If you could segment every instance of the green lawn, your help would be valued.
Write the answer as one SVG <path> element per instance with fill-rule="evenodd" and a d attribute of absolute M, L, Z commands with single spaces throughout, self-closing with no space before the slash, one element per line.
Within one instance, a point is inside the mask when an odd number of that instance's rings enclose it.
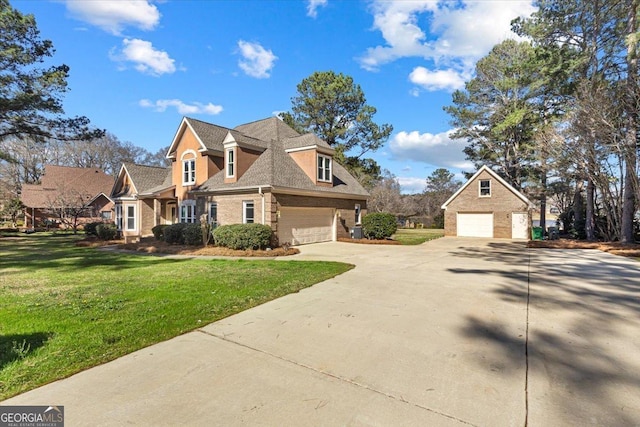
<path fill-rule="evenodd" d="M 398 229 L 396 233 L 392 237 L 393 239 L 398 241 L 405 245 L 417 245 L 433 239 L 439 238 L 444 236 L 444 229 Z"/>
<path fill-rule="evenodd" d="M 299 290 L 347 271 L 353 267 L 349 264 L 321 262 L 171 259 L 138 255 L 119 254 L 74 246 L 75 236 L 49 236 L 38 234 L 18 239 L 0 238 L 0 400 L 110 360 L 276 298 Z"/>

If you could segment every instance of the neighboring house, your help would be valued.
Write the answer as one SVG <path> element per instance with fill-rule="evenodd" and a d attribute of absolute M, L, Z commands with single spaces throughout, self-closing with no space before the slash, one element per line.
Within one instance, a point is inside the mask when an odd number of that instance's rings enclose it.
<path fill-rule="evenodd" d="M 189 118 L 182 119 L 166 157 L 172 160 L 172 166 L 167 169 L 128 164 L 123 165 L 111 193 L 116 205 L 116 223 L 127 240 L 151 235 L 152 226 L 177 222 L 197 222 L 204 213 L 208 221 L 220 225 L 243 223 L 259 223 L 269 225 L 274 232 L 277 244 L 289 243 L 294 245 L 335 240 L 341 237 L 350 237 L 352 231 L 366 211 L 367 191 L 340 165 L 332 159 L 335 151 L 324 141 L 312 134 L 301 135 L 274 116 L 230 129 Z"/>
<path fill-rule="evenodd" d="M 72 227 L 76 218 L 79 224 L 101 220 L 108 221 L 113 220 L 113 202 L 110 197 L 111 190 L 114 181 L 113 177 L 96 168 L 81 168 L 51 165 L 46 165 L 40 184 L 23 184 L 20 199 L 25 207 L 24 214 L 25 218 L 24 223 L 25 228 L 37 228 L 52 224 L 59 224 L 65 227 Z"/>
<path fill-rule="evenodd" d="M 530 238 L 531 212 L 533 205 L 529 199 L 514 188 L 487 166 L 484 166 L 476 173 L 441 206 L 445 211 L 445 236 L 480 237 L 526 239 Z"/>

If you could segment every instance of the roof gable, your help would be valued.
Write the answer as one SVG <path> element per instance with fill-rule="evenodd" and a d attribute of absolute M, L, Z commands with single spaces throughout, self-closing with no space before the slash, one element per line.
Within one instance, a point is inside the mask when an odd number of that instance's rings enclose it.
<path fill-rule="evenodd" d="M 506 188 L 518 198 L 528 205 L 529 207 L 533 207 L 533 203 L 524 195 L 513 187 L 495 172 L 487 166 L 483 165 L 479 170 L 448 199 L 441 207 L 443 209 L 447 209 L 447 206 L 454 200 L 473 182 L 477 179 L 482 172 L 486 172 L 498 181 L 502 185 Z"/>
<path fill-rule="evenodd" d="M 171 168 L 167 168 L 134 164 L 135 163 L 125 163 L 122 166 L 115 184 L 111 193 L 113 197 L 120 197 L 126 195 L 134 195 L 147 192 L 152 189 L 163 186 L 168 180 L 170 183 Z M 128 176 L 128 180 L 131 184 L 133 188 L 126 188 L 124 184 L 125 182 L 125 176 Z"/>
<path fill-rule="evenodd" d="M 223 147 L 222 143 L 230 129 L 184 116 L 169 147 L 166 158 L 175 158 L 175 152 L 180 141 L 186 129 L 190 130 L 196 139 L 200 147 L 199 151 L 216 151 L 223 152 Z"/>

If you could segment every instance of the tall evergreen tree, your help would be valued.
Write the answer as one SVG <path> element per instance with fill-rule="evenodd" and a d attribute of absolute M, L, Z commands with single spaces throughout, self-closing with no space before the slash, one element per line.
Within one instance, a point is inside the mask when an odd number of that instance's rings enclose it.
<path fill-rule="evenodd" d="M 0 141 L 11 137 L 21 139 L 25 137 L 38 140 L 49 138 L 69 140 L 78 139 L 88 139 L 102 135 L 100 131 L 89 130 L 89 120 L 85 117 L 65 118 L 62 103 L 63 94 L 67 91 L 68 66 L 62 65 L 44 67 L 40 65 L 55 53 L 51 40 L 42 40 L 33 15 L 24 15 L 12 7 L 8 0 L 0 0 Z M 5 152 L 1 157 L 8 158 Z"/>

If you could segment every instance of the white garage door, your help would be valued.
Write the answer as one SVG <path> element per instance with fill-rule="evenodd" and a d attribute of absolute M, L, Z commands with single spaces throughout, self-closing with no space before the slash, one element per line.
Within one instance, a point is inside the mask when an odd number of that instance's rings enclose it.
<path fill-rule="evenodd" d="M 457 213 L 457 236 L 464 237 L 493 237 L 493 213 Z"/>
<path fill-rule="evenodd" d="M 280 215 L 278 222 L 278 234 L 280 243 L 288 242 L 294 245 L 332 241 L 334 233 L 333 228 L 334 218 L 333 209 L 329 208 L 288 208 L 281 208 Z"/>

